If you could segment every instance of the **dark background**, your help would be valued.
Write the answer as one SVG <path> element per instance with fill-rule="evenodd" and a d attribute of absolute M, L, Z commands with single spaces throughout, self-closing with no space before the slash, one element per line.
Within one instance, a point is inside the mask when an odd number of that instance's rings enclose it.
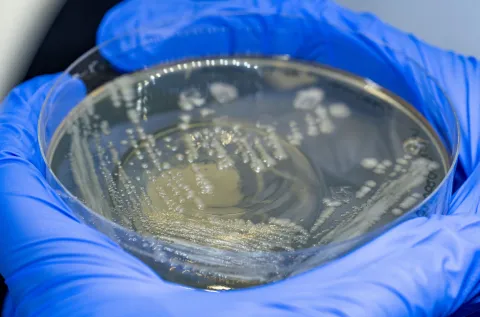
<path fill-rule="evenodd" d="M 89 49 L 95 46 L 96 31 L 105 13 L 121 0 L 68 0 L 58 14 L 33 60 L 24 80 L 40 75 L 64 71 L 69 65 Z"/>
<path fill-rule="evenodd" d="M 55 19 L 37 52 L 23 80 L 29 79 L 39 75 L 61 72 L 67 68 L 72 62 L 89 49 L 95 46 L 95 41 L 96 31 L 105 13 L 121 0 L 68 0 L 60 11 Z M 2 311 L 2 306 L 7 290 L 2 278 L 0 275 L 0 316 Z"/>

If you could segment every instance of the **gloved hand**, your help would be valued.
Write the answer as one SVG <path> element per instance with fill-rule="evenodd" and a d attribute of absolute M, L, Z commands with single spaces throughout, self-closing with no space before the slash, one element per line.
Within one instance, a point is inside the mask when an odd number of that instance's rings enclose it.
<path fill-rule="evenodd" d="M 191 1 L 160 2 L 153 0 L 131 0 L 120 4 L 107 15 L 98 32 L 98 40 L 102 42 L 137 27 L 162 28 L 171 25 L 186 25 L 192 16 L 205 16 L 203 23 L 225 28 L 234 33 L 246 28 L 253 31 L 251 40 L 268 38 L 277 54 L 295 52 L 311 59 L 324 60 L 322 41 L 314 37 L 316 33 L 346 48 L 330 58 L 350 62 L 352 68 L 370 64 L 367 59 L 380 60 L 410 81 L 416 78 L 399 55 L 406 54 L 423 66 L 438 80 L 453 102 L 460 120 L 462 145 L 458 175 L 462 182 L 451 203 L 451 215 L 431 218 L 416 218 L 400 225 L 349 255 L 302 275 L 268 286 L 247 290 L 222 293 L 209 293 L 190 290 L 164 282 L 139 261 L 126 253 L 104 236 L 80 223 L 44 179 L 45 167 L 38 149 L 36 127 L 40 107 L 55 76 L 40 77 L 23 84 L 12 91 L 0 107 L 0 273 L 5 277 L 9 290 L 4 316 L 326 316 L 448 316 L 465 303 L 464 312 L 468 311 L 480 292 L 480 217 L 476 214 L 480 199 L 480 158 L 478 121 L 480 117 L 477 107 L 480 100 L 480 70 L 476 61 L 434 48 L 381 22 L 370 15 L 355 14 L 328 1 L 314 0 L 281 0 Z M 136 53 L 115 61 L 115 55 L 105 50 L 103 54 L 119 67 L 134 68 L 137 61 L 144 62 L 156 54 L 155 47 L 143 46 L 144 41 L 140 38 L 123 45 L 138 45 Z M 364 50 L 361 63 L 358 56 L 349 56 L 348 48 L 355 47 Z M 227 12 L 247 11 L 242 18 L 229 17 Z M 293 18 L 281 18 L 276 13 L 284 13 Z M 202 50 L 201 45 L 192 44 L 192 49 Z M 385 49 L 384 42 L 394 50 Z M 313 45 L 301 45 L 307 40 Z"/>

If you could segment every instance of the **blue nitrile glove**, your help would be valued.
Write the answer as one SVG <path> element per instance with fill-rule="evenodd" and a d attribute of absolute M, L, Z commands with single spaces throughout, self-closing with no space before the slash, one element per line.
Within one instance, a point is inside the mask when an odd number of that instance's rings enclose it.
<path fill-rule="evenodd" d="M 50 76 L 40 77 L 23 84 L 10 93 L 0 107 L 0 273 L 5 277 L 9 290 L 4 316 L 370 316 L 448 316 L 465 304 L 463 312 L 471 308 L 480 292 L 480 217 L 476 215 L 480 199 L 479 132 L 480 71 L 476 61 L 434 48 L 379 21 L 372 16 L 355 14 L 328 1 L 301 0 L 277 1 L 272 0 L 202 1 L 131 1 L 120 4 L 107 15 L 98 33 L 99 42 L 138 27 L 152 28 L 186 24 L 192 16 L 209 15 L 203 22 L 235 33 L 247 28 L 253 31 L 251 41 L 266 38 L 277 45 L 267 48 L 281 54 L 292 52 L 306 54 L 305 58 L 325 60 L 323 42 L 315 37 L 316 32 L 346 49 L 329 58 L 351 64 L 352 69 L 377 59 L 409 80 L 416 77 L 399 56 L 405 54 L 416 60 L 436 78 L 451 98 L 460 119 L 462 148 L 460 158 L 458 179 L 461 183 L 451 202 L 451 215 L 428 219 L 418 218 L 405 222 L 351 254 L 305 274 L 271 285 L 248 290 L 219 293 L 211 293 L 190 290 L 163 282 L 143 264 L 123 251 L 104 236 L 80 223 L 44 180 L 44 168 L 36 140 L 36 125 L 41 105 L 54 77 Z M 143 47 L 141 38 L 123 44 L 137 46 L 138 52 L 121 60 L 111 60 L 119 67 L 132 68 L 155 55 L 155 47 Z M 358 55 L 349 56 L 348 49 L 352 47 L 365 50 L 360 62 Z M 248 12 L 241 19 L 221 14 L 240 10 Z M 280 18 L 275 13 L 288 13 L 293 19 Z M 203 45 L 191 42 L 192 50 L 201 50 Z M 312 45 L 302 51 L 299 47 L 308 40 Z M 395 50 L 386 49 L 378 43 L 386 43 Z M 112 52 L 104 51 L 105 56 L 114 58 Z"/>

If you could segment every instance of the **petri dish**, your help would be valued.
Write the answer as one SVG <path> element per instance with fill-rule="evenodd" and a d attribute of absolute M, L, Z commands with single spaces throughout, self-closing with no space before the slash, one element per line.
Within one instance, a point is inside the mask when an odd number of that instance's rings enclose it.
<path fill-rule="evenodd" d="M 149 44 L 156 48 L 146 59 L 139 58 L 138 48 L 119 45 L 136 34 L 129 34 L 99 46 L 83 56 L 69 68 L 52 89 L 43 107 L 39 122 L 39 140 L 48 169 L 46 178 L 81 220 L 107 235 L 136 257 L 140 258 L 165 280 L 199 289 L 228 290 L 267 284 L 306 271 L 343 255 L 409 218 L 445 213 L 452 186 L 452 173 L 458 153 L 458 127 L 453 109 L 439 86 L 422 68 L 405 57 L 418 85 L 411 85 L 411 79 L 397 74 L 385 76 L 385 65 L 370 65 L 367 70 L 320 57 L 311 60 L 293 55 L 266 54 L 263 46 L 250 45 L 248 54 L 228 44 L 223 52 L 214 51 L 195 55 L 186 45 L 198 32 L 179 33 L 167 36 L 151 36 Z M 213 34 L 202 39 L 213 43 L 219 39 Z M 134 56 L 138 65 L 122 62 Z M 186 49 L 180 52 L 170 53 L 171 47 Z"/>

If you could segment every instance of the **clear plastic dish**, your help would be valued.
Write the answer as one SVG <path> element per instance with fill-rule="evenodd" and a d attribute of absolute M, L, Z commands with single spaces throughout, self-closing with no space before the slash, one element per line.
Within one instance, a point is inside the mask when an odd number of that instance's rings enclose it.
<path fill-rule="evenodd" d="M 105 43 L 83 55 L 65 72 L 52 89 L 43 107 L 39 121 L 40 146 L 48 167 L 47 179 L 80 219 L 108 236 L 150 266 L 164 279 L 193 287 L 220 290 L 260 285 L 289 277 L 341 256 L 408 218 L 444 213 L 450 196 L 458 148 L 458 124 L 449 101 L 435 81 L 414 62 L 405 57 L 404 62 L 417 83 L 373 59 L 354 65 L 328 53 L 306 59 L 294 54 L 277 56 L 264 42 L 246 44 L 224 33 L 186 32 L 164 35 L 155 30 L 143 31 Z M 188 44 L 200 34 L 205 45 L 195 53 Z M 144 47 L 125 45 L 142 36 Z M 326 49 L 335 52 L 341 48 L 330 42 Z M 348 53 L 364 56 L 359 48 Z"/>

